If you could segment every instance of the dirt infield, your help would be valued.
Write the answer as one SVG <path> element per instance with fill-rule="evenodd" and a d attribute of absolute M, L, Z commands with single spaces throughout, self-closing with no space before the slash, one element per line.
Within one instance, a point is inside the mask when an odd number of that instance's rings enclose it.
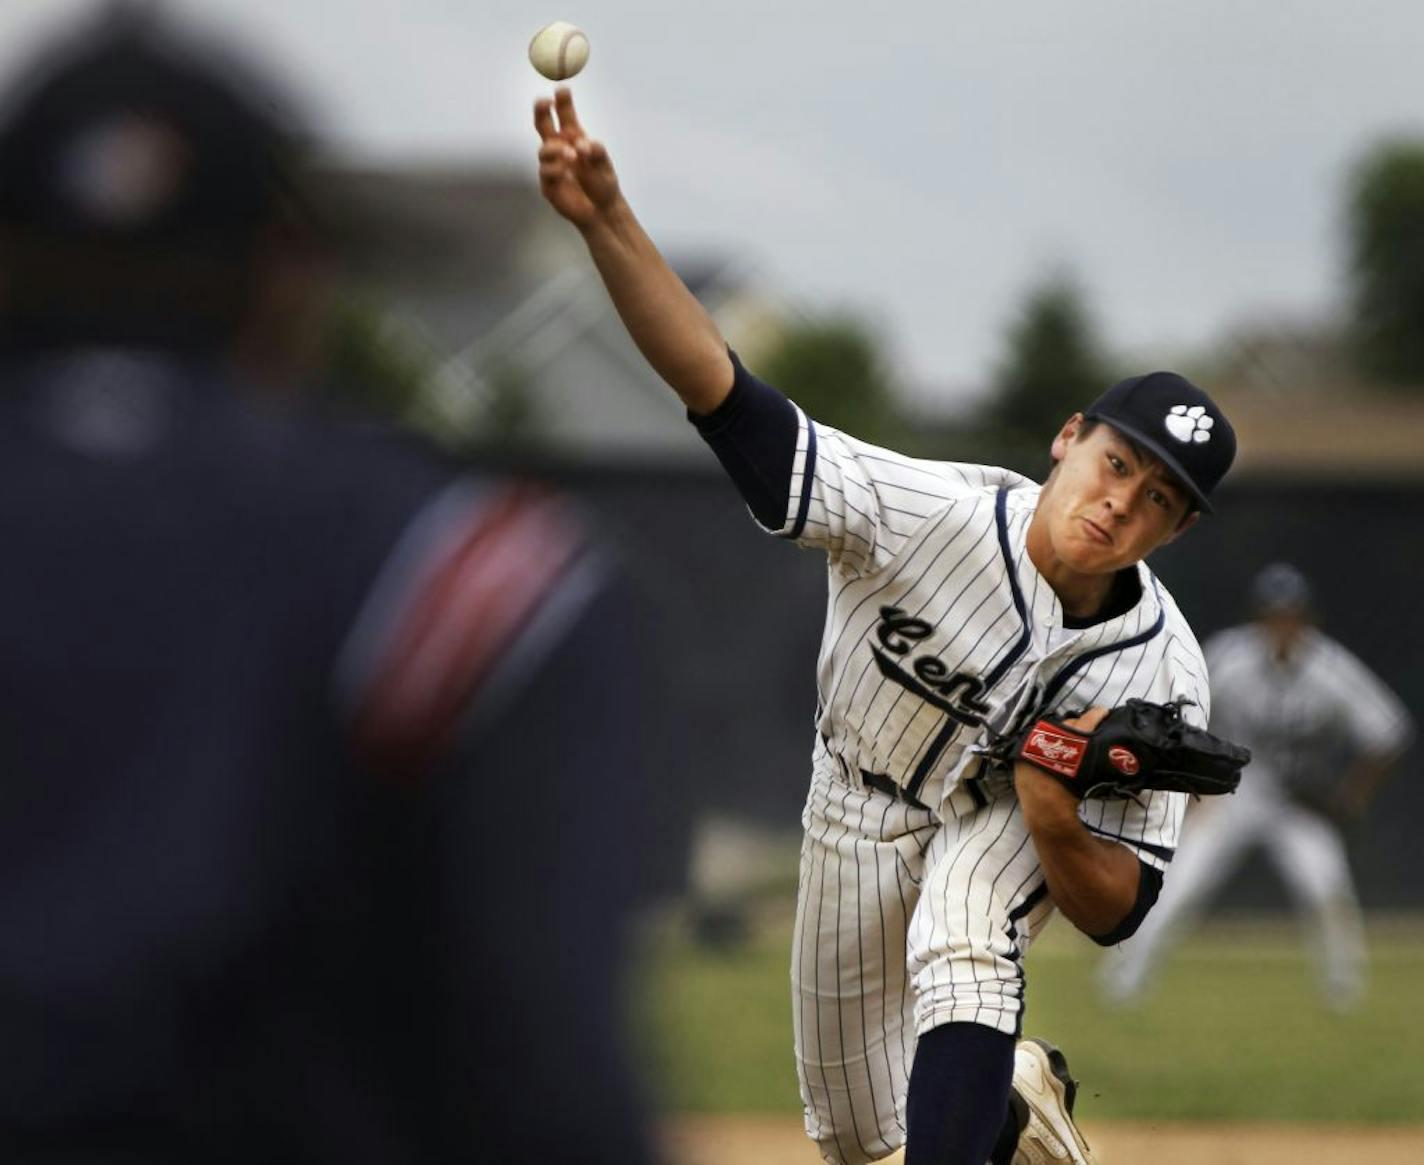
<path fill-rule="evenodd" d="M 1083 1129 L 1103 1165 L 1355 1165 L 1363 1161 L 1424 1161 L 1424 1127 L 1399 1128 L 1281 1125 L 1208 1125 L 1165 1123 L 1087 1123 Z M 668 1165 L 814 1165 L 820 1159 L 804 1137 L 798 1117 L 758 1116 L 688 1116 L 672 1119 L 665 1129 Z"/>

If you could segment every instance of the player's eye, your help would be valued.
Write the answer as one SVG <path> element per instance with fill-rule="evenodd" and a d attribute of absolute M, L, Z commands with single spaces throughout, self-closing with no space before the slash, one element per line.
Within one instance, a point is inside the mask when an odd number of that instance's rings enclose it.
<path fill-rule="evenodd" d="M 1155 504 L 1162 508 L 1166 509 L 1170 508 L 1171 501 L 1162 491 L 1155 489 L 1148 490 L 1148 498 Z"/>
<path fill-rule="evenodd" d="M 1107 458 L 1114 471 L 1120 474 L 1126 472 L 1126 463 L 1118 455 L 1111 453 L 1107 453 Z"/>

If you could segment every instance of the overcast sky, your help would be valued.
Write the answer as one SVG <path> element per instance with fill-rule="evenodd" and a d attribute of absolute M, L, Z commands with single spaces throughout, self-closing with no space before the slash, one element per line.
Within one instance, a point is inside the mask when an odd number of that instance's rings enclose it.
<path fill-rule="evenodd" d="M 1340 300 L 1342 187 L 1348 166 L 1368 144 L 1391 132 L 1424 132 L 1424 5 L 1417 0 L 1029 0 L 995 2 L 820 0 L 184 0 L 171 6 L 221 19 L 291 73 L 344 150 L 369 158 L 436 160 L 504 159 L 534 168 L 528 105 L 544 86 L 524 56 L 532 31 L 552 18 L 578 22 L 592 39 L 591 63 L 574 84 L 590 130 L 608 142 L 634 207 L 665 250 L 724 250 L 755 265 L 772 287 L 798 300 L 856 307 L 880 322 L 903 373 L 919 390 L 948 397 L 985 382 L 1007 322 L 1028 286 L 1056 263 L 1073 269 L 1088 287 L 1102 330 L 1113 345 L 1149 363 L 1212 341 L 1235 322 L 1264 315 L 1312 316 Z M 0 66 L 58 15 L 90 7 L 86 0 L 4 0 L 0 5 Z"/>

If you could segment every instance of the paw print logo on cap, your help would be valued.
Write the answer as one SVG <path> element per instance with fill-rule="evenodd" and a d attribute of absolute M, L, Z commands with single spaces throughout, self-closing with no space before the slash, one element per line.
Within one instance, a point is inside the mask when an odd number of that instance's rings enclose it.
<path fill-rule="evenodd" d="M 1205 407 L 1200 405 L 1190 407 L 1180 404 L 1172 407 L 1165 419 L 1165 427 L 1173 438 L 1184 444 L 1209 442 L 1215 421 L 1213 417 L 1207 414 Z"/>

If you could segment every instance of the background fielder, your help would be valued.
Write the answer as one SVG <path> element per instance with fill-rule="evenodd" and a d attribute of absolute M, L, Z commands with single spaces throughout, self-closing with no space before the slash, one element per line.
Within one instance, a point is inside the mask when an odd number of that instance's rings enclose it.
<path fill-rule="evenodd" d="M 1363 923 L 1349 865 L 1343 826 L 1363 813 L 1381 783 L 1401 757 L 1413 730 L 1408 712 L 1388 687 L 1345 647 L 1315 627 L 1311 590 L 1304 576 L 1292 566 L 1277 563 L 1260 571 L 1251 585 L 1252 622 L 1220 632 L 1206 644 L 1213 694 L 1212 727 L 1253 749 L 1253 763 L 1237 803 L 1228 807 L 1206 801 L 1193 808 L 1184 846 L 1165 887 L 1162 902 L 1137 935 L 1103 962 L 1103 988 L 1108 1000 L 1126 1004 L 1139 996 L 1170 944 L 1256 845 L 1264 849 L 1307 919 L 1324 995 L 1330 1006 L 1344 1011 L 1358 1002 L 1364 989 L 1365 951 Z"/>
<path fill-rule="evenodd" d="M 581 231 L 614 302 L 640 351 L 681 398 L 763 527 L 828 554 L 830 595 L 819 669 L 818 735 L 807 804 L 793 967 L 797 1054 L 808 1130 L 828 1161 L 874 1161 L 906 1142 L 910 1165 L 1091 1159 L 1034 1043 L 1013 1047 L 1022 1020 L 1023 954 L 1056 905 L 1083 931 L 1110 943 L 1133 931 L 1153 901 L 1182 820 L 1182 796 L 1157 793 L 1136 802 L 1084 803 L 1030 765 L 986 779 L 976 750 L 988 734 L 1046 710 L 1094 707 L 1077 725 L 1091 731 L 1106 708 L 1134 697 L 1192 700 L 1198 721 L 1206 714 L 1205 666 L 1185 620 L 1141 559 L 1188 528 L 1234 457 L 1234 433 L 1207 397 L 1179 376 L 1162 372 L 1125 381 L 1067 421 L 1051 443 L 1055 467 L 1044 488 L 1005 470 L 910 460 L 820 425 L 741 367 L 704 311 L 658 253 L 623 199 L 605 149 L 584 135 L 567 88 L 536 105 L 542 192 Z"/>

